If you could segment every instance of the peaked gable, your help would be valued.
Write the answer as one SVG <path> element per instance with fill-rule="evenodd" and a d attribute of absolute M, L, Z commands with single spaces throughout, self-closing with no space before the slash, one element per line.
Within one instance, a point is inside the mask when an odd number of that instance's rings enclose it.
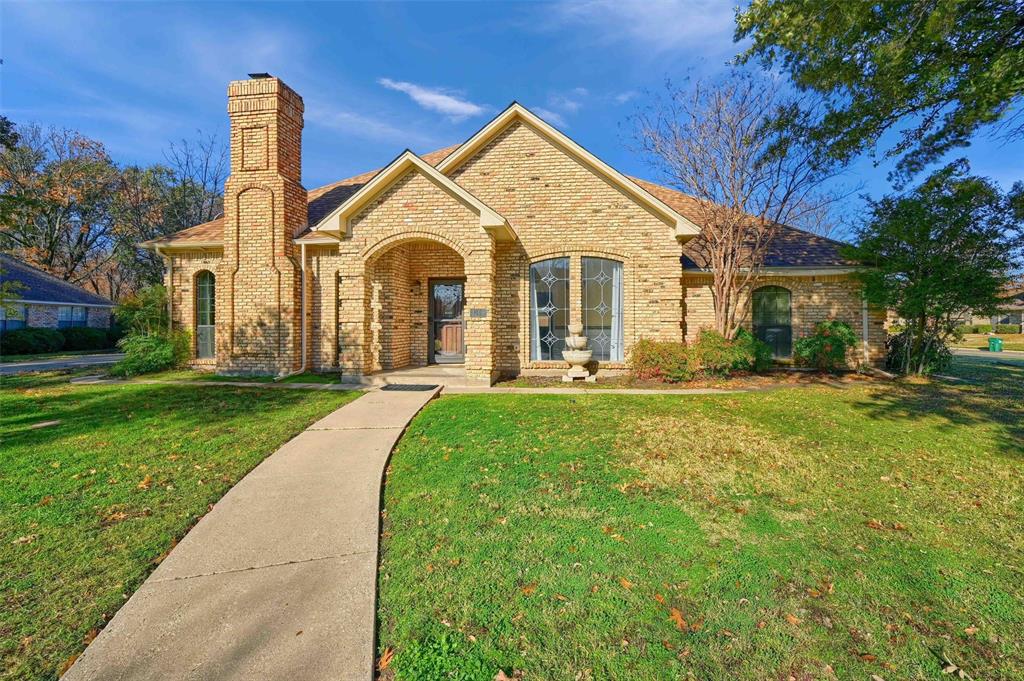
<path fill-rule="evenodd" d="M 385 191 L 396 181 L 410 171 L 420 173 L 439 187 L 479 214 L 480 227 L 499 241 L 509 241 L 514 239 L 515 235 L 505 218 L 411 151 L 407 150 L 320 220 L 311 231 L 332 236 L 341 239 L 349 234 L 349 220 L 356 215 L 376 197 Z"/>
<path fill-rule="evenodd" d="M 571 156 L 620 189 L 629 196 L 650 209 L 663 220 L 674 228 L 677 239 L 685 241 L 701 232 L 694 223 L 639 185 L 592 154 L 580 145 L 517 102 L 513 102 L 509 107 L 482 128 L 437 165 L 437 170 L 447 175 L 452 173 L 516 121 L 521 121 L 546 137 Z"/>

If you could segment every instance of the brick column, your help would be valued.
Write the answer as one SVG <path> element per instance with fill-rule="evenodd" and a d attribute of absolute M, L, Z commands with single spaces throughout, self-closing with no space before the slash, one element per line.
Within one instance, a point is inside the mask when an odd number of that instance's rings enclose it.
<path fill-rule="evenodd" d="M 467 378 L 470 382 L 491 385 L 496 378 L 495 363 L 496 322 L 495 289 L 495 261 L 493 243 L 486 248 L 475 250 L 465 258 L 466 285 L 465 290 L 466 350 L 465 363 Z"/>
<path fill-rule="evenodd" d="M 303 124 L 303 100 L 279 79 L 267 77 L 229 83 L 228 110 L 231 123 L 231 174 L 225 185 L 225 214 L 224 255 L 217 272 L 218 328 L 217 369 L 236 374 L 282 373 L 296 369 L 301 365 L 300 266 L 293 236 L 307 221 L 307 196 L 301 184 L 301 136 Z"/>

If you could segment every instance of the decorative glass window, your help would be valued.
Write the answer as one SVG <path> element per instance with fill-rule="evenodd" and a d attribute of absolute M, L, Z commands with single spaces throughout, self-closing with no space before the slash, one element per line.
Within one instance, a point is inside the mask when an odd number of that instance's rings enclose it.
<path fill-rule="evenodd" d="M 564 340 L 568 332 L 569 306 L 569 258 L 556 258 L 531 264 L 530 273 L 531 295 L 530 303 L 531 325 L 531 360 L 561 360 L 565 345 Z"/>
<path fill-rule="evenodd" d="M 623 270 L 621 262 L 601 258 L 586 257 L 582 259 L 582 288 L 583 300 L 582 311 L 583 331 L 593 352 L 593 359 L 600 361 L 623 361 Z"/>
<path fill-rule="evenodd" d="M 87 308 L 80 306 L 59 306 L 58 311 L 58 328 L 86 327 L 87 323 Z"/>
<path fill-rule="evenodd" d="M 0 332 L 25 328 L 27 317 L 27 306 L 20 304 L 9 304 L 5 306 L 0 304 Z"/>
<path fill-rule="evenodd" d="M 206 271 L 200 271 L 196 277 L 196 358 L 215 358 L 215 278 L 212 272 Z"/>
<path fill-rule="evenodd" d="M 789 290 L 776 286 L 764 286 L 753 291 L 753 334 L 772 348 L 773 356 L 779 360 L 791 357 L 792 334 L 791 317 L 791 294 Z"/>

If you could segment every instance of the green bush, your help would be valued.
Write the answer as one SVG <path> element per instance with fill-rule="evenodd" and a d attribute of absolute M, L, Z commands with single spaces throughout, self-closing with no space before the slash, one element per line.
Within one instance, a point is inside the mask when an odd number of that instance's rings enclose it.
<path fill-rule="evenodd" d="M 121 301 L 117 306 L 114 313 L 119 325 L 123 327 L 128 334 L 159 334 L 165 332 L 169 326 L 168 309 L 168 296 L 164 285 L 155 284 L 142 289 Z"/>
<path fill-rule="evenodd" d="M 766 371 L 772 364 L 771 348 L 747 331 L 742 329 L 732 342 L 715 331 L 706 329 L 701 331 L 696 341 L 690 346 L 680 342 L 641 340 L 636 343 L 630 353 L 629 364 L 632 376 L 640 380 L 655 380 L 673 383 L 689 381 L 699 374 L 710 376 L 727 376 L 736 372 L 755 371 Z"/>
<path fill-rule="evenodd" d="M 125 329 L 116 318 L 112 322 L 110 327 L 107 330 L 107 347 L 112 348 L 117 347 L 119 341 L 125 334 Z"/>
<path fill-rule="evenodd" d="M 759 373 L 766 371 L 773 366 L 773 356 L 771 346 L 757 338 L 748 329 L 740 329 L 733 341 L 736 353 L 736 362 L 733 367 L 734 370 L 745 371 L 751 371 Z"/>
<path fill-rule="evenodd" d="M 976 329 L 976 325 L 970 324 L 964 324 L 956 327 L 955 331 L 961 335 L 978 333 Z M 905 330 L 904 328 L 900 328 L 890 327 L 889 331 L 891 335 L 897 335 Z"/>
<path fill-rule="evenodd" d="M 185 331 L 177 331 L 170 334 L 130 334 L 121 339 L 118 344 L 126 357 L 112 367 L 110 373 L 116 376 L 132 376 L 166 370 L 181 366 L 187 362 L 190 356 L 190 334 Z"/>
<path fill-rule="evenodd" d="M 987 334 L 992 332 L 992 324 L 979 324 L 973 326 L 974 330 L 973 333 L 982 334 Z"/>
<path fill-rule="evenodd" d="M 114 346 L 109 344 L 108 333 L 106 329 L 102 329 L 83 327 L 75 327 L 62 330 L 64 338 L 64 350 L 100 350 L 109 348 Z"/>
<path fill-rule="evenodd" d="M 0 353 L 7 355 L 40 354 L 60 351 L 64 346 L 64 336 L 59 330 L 48 328 L 24 328 L 4 332 L 0 337 Z"/>
<path fill-rule="evenodd" d="M 691 367 L 690 350 L 684 343 L 641 339 L 631 349 L 628 362 L 632 376 L 640 380 L 654 380 L 675 383 L 691 380 L 694 373 Z"/>
<path fill-rule="evenodd" d="M 886 368 L 897 373 L 903 373 L 907 365 L 907 356 L 912 336 L 908 330 L 900 334 L 890 335 L 886 342 Z M 925 352 L 922 373 L 927 374 L 948 369 L 952 362 L 953 358 L 952 352 L 945 342 L 932 339 Z"/>
<path fill-rule="evenodd" d="M 994 329 L 995 333 L 1000 334 L 1011 334 L 1020 333 L 1021 329 L 1021 326 L 1016 324 L 997 324 Z"/>
<path fill-rule="evenodd" d="M 816 324 L 814 334 L 798 339 L 794 345 L 794 359 L 800 364 L 831 372 L 846 365 L 847 351 L 856 346 L 858 339 L 852 328 L 845 322 L 834 320 L 827 320 Z"/>

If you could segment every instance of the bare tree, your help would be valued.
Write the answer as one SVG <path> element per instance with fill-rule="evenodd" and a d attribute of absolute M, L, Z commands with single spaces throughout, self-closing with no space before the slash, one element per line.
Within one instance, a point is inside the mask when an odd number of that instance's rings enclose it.
<path fill-rule="evenodd" d="M 167 196 L 167 209 L 166 221 L 168 229 L 172 232 L 213 220 L 223 212 L 223 187 L 228 174 L 228 154 L 226 146 L 214 135 L 204 135 L 200 130 L 195 140 L 182 140 L 171 144 L 165 155 L 166 163 L 174 175 L 173 191 Z"/>
<path fill-rule="evenodd" d="M 691 247 L 701 267 L 711 270 L 716 330 L 730 338 L 736 333 L 748 311 L 751 289 L 759 276 L 769 247 L 783 225 L 797 225 L 821 232 L 836 194 L 823 191 L 823 184 L 835 176 L 834 166 L 819 160 L 812 147 L 786 131 L 798 126 L 785 126 L 797 116 L 809 116 L 801 102 L 785 93 L 779 83 L 758 78 L 747 72 L 735 70 L 719 81 L 697 81 L 684 90 L 666 82 L 666 93 L 633 117 L 634 136 L 640 150 L 668 184 L 694 197 L 701 231 Z"/>

